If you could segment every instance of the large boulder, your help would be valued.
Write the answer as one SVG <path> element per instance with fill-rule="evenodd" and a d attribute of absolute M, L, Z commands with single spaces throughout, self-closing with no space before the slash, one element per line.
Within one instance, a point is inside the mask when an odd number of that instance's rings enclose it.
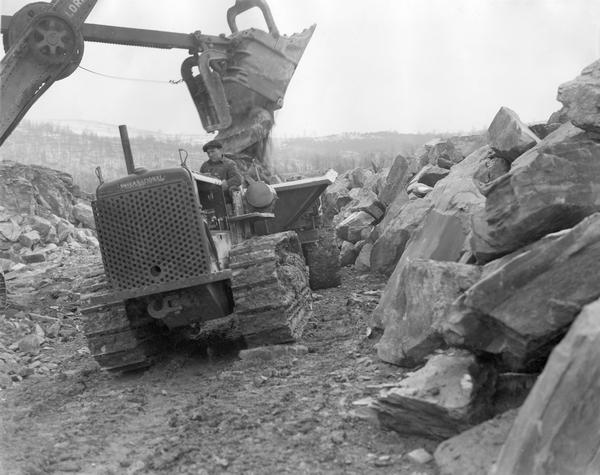
<path fill-rule="evenodd" d="M 506 256 L 499 264 L 492 262 L 484 267 L 484 277 L 469 289 L 457 302 L 445 325 L 444 335 L 448 344 L 458 345 L 500 356 L 507 367 L 513 371 L 538 369 L 545 361 L 551 349 L 567 330 L 571 323 L 582 307 L 600 297 L 600 281 L 594 277 L 600 274 L 600 212 L 587 218 L 570 230 L 557 235 L 551 235 L 511 256 Z"/>
<path fill-rule="evenodd" d="M 539 141 L 538 137 L 523 123 L 515 112 L 506 107 L 502 107 L 498 112 L 494 118 L 488 129 L 489 142 L 496 155 L 507 159 L 511 162 L 525 152 L 536 145 Z"/>
<path fill-rule="evenodd" d="M 585 217 L 600 210 L 600 143 L 579 129 L 570 124 L 565 124 L 534 148 L 513 162 L 511 170 L 490 183 L 484 210 L 478 213 L 472 223 L 473 235 L 471 246 L 480 261 L 484 262 L 510 252 L 538 239 L 548 233 L 571 227 Z"/>
<path fill-rule="evenodd" d="M 386 328 L 404 317 L 403 306 L 404 268 L 412 261 L 416 259 L 431 259 L 441 261 L 458 261 L 463 252 L 467 235 L 459 218 L 452 214 L 442 213 L 432 210 L 427 215 L 422 226 L 413 234 L 387 283 L 379 303 L 371 315 L 370 324 L 371 328 Z"/>
<path fill-rule="evenodd" d="M 432 204 L 434 209 L 442 213 L 450 213 L 457 216 L 461 221 L 466 229 L 470 229 L 470 217 L 484 207 L 485 199 L 478 189 L 473 179 L 476 173 L 490 154 L 490 146 L 483 146 L 471 154 L 458 164 L 453 166 L 449 174 L 443 179 L 437 182 L 435 186 L 427 198 Z"/>
<path fill-rule="evenodd" d="M 370 259 L 372 271 L 390 275 L 393 271 L 409 240 L 412 235 L 424 219 L 431 206 L 430 202 L 423 200 L 408 201 L 397 216 L 392 218 L 386 223 L 382 222 L 378 239 L 375 242 L 372 250 Z M 390 211 L 389 208 L 386 217 L 389 216 Z"/>
<path fill-rule="evenodd" d="M 403 285 L 398 291 L 395 310 L 399 313 L 399 318 L 389 322 L 380 341 L 376 345 L 379 359 L 394 364 L 411 367 L 424 362 L 426 357 L 435 350 L 442 348 L 444 343 L 441 331 L 443 321 L 453 301 L 466 290 L 476 283 L 481 275 L 480 267 L 458 263 L 416 259 L 405 267 L 401 281 Z"/>
<path fill-rule="evenodd" d="M 398 261 L 410 238 L 418 228 L 419 223 L 423 223 L 430 209 L 434 210 L 441 214 L 447 214 L 455 216 L 459 219 L 462 226 L 460 233 L 463 241 L 469 233 L 471 222 L 471 216 L 483 208 L 485 199 L 478 189 L 473 179 L 475 174 L 490 154 L 490 149 L 487 145 L 474 152 L 458 164 L 453 167 L 448 175 L 436 183 L 432 191 L 423 199 L 408 201 L 408 197 L 403 193 L 399 193 L 396 200 L 390 205 L 382 222 L 378 227 L 379 237 L 375 244 L 371 258 L 372 270 L 384 273 L 389 275 Z M 430 228 L 425 232 L 430 233 L 440 230 Z M 418 257 L 429 258 L 432 256 L 424 255 Z M 452 241 L 456 241 L 456 237 L 451 237 Z M 449 239 L 449 235 L 444 238 Z"/>
<path fill-rule="evenodd" d="M 583 308 L 564 339 L 553 351 L 545 367 L 520 411 L 500 453 L 498 461 L 491 473 L 495 475 L 590 474 L 600 473 L 600 417 L 598 417 L 600 404 L 600 310 L 600 299 Z"/>
<path fill-rule="evenodd" d="M 496 373 L 490 366 L 478 362 L 475 356 L 464 350 L 456 350 L 433 356 L 424 367 L 411 374 L 394 388 L 383 390 L 370 406 L 375 412 L 381 424 L 402 434 L 425 436 L 434 439 L 446 439 L 485 419 L 488 415 L 490 393 Z"/>
<path fill-rule="evenodd" d="M 586 67 L 576 79 L 563 84 L 559 87 L 557 99 L 564 105 L 567 118 L 571 120 L 573 124 L 582 129 L 593 132 L 600 133 L 600 60 L 599 60 Z"/>
<path fill-rule="evenodd" d="M 449 175 L 438 182 L 431 193 L 422 201 L 431 207 L 421 225 L 414 230 L 390 278 L 379 303 L 372 315 L 370 325 L 374 328 L 384 328 L 387 322 L 394 321 L 401 317 L 401 313 L 397 310 L 397 296 L 401 287 L 403 269 L 410 261 L 418 258 L 457 262 L 468 249 L 467 237 L 469 236 L 472 215 L 482 209 L 485 199 L 478 190 L 473 180 L 474 175 L 489 154 L 490 147 L 486 146 L 479 149 L 453 167 Z M 379 262 L 372 257 L 372 264 Z"/>

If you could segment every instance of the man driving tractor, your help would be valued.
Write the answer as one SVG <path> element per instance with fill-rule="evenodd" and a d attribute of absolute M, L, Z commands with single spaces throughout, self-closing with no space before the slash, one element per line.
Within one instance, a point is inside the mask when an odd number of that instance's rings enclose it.
<path fill-rule="evenodd" d="M 222 144 L 218 140 L 213 140 L 206 143 L 203 147 L 203 151 L 207 153 L 209 159 L 200 166 L 200 173 L 213 176 L 222 180 L 222 187 L 224 192 L 238 191 L 242 183 L 242 177 L 237 167 L 236 163 L 232 160 L 224 157 Z"/>

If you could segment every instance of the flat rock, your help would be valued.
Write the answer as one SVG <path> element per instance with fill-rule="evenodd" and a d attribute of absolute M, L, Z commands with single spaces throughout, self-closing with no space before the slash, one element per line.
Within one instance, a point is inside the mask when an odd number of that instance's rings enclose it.
<path fill-rule="evenodd" d="M 440 475 L 478 475 L 487 474 L 498 458 L 502 446 L 506 440 L 513 423 L 517 415 L 517 410 L 511 410 L 502 414 L 469 429 L 441 443 L 434 452 L 435 461 L 440 471 Z"/>
<path fill-rule="evenodd" d="M 398 318 L 387 322 L 382 338 L 376 345 L 379 358 L 389 363 L 411 367 L 424 362 L 426 357 L 435 350 L 445 346 L 441 331 L 443 321 L 453 301 L 463 292 L 477 282 L 481 275 L 480 267 L 464 264 L 418 259 L 407 263 L 401 281 L 402 287 L 397 290 L 399 294 L 396 299 L 394 311 L 398 313 Z"/>
<path fill-rule="evenodd" d="M 420 448 L 412 451 L 407 454 L 406 457 L 413 462 L 419 464 L 424 464 L 429 463 L 432 459 L 433 461 L 433 457 L 426 449 Z"/>
<path fill-rule="evenodd" d="M 597 414 L 600 403 L 600 306 L 600 300 L 596 300 L 583 309 L 565 337 L 553 351 L 543 371 L 521 409 L 503 446 L 495 466 L 490 473 L 496 475 L 589 474 L 600 473 L 600 419 Z"/>
<path fill-rule="evenodd" d="M 546 359 L 553 345 L 566 331 L 583 306 L 595 300 L 600 294 L 600 281 L 592 276 L 600 275 L 600 212 L 585 219 L 575 227 L 556 236 L 549 236 L 530 246 L 525 250 L 503 259 L 501 264 L 490 263 L 490 272 L 484 266 L 484 278 L 467 290 L 462 298 L 458 299 L 452 313 L 445 324 L 444 336 L 448 343 L 461 345 L 501 356 L 507 367 L 514 371 L 539 367 Z"/>
<path fill-rule="evenodd" d="M 29 253 L 23 254 L 21 255 L 22 261 L 26 264 L 36 263 L 43 262 L 47 259 L 44 253 L 38 252 L 34 252 L 36 253 Z"/>
<path fill-rule="evenodd" d="M 496 155 L 507 159 L 511 162 L 525 152 L 536 145 L 539 141 L 538 137 L 523 123 L 515 112 L 506 107 L 501 107 L 488 128 L 489 142 Z"/>
<path fill-rule="evenodd" d="M 489 393 L 486 389 L 493 387 L 494 372 L 491 367 L 478 363 L 474 355 L 464 350 L 455 350 L 442 354 L 438 354 L 430 358 L 426 365 L 403 380 L 394 388 L 382 390 L 376 399 L 370 404 L 370 408 L 376 412 L 379 421 L 383 426 L 394 430 L 401 434 L 418 435 L 434 439 L 446 439 L 485 419 L 486 415 L 486 404 Z"/>
<path fill-rule="evenodd" d="M 266 361 L 271 360 L 285 356 L 297 356 L 306 355 L 308 352 L 308 348 L 303 345 L 272 345 L 268 346 L 264 346 L 241 350 L 238 355 L 240 359 L 248 361 L 253 360 L 261 360 Z"/>
<path fill-rule="evenodd" d="M 600 185 L 600 143 L 570 124 L 565 124 L 534 148 L 513 162 L 511 170 L 491 183 L 484 209 L 473 217 L 471 246 L 480 262 L 486 262 L 535 241 L 546 234 L 571 227 L 587 216 L 600 210 L 600 193 L 596 192 Z"/>

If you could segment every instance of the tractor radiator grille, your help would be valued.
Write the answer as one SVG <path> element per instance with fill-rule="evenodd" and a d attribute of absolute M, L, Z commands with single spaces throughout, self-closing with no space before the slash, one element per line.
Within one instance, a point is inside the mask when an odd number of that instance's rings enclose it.
<path fill-rule="evenodd" d="M 126 290 L 174 281 L 208 273 L 210 269 L 210 262 L 204 226 L 199 210 L 196 197 L 189 183 L 182 181 L 178 181 L 154 187 L 134 190 L 119 194 L 102 197 L 92 203 L 104 266 L 110 285 L 116 290 Z"/>

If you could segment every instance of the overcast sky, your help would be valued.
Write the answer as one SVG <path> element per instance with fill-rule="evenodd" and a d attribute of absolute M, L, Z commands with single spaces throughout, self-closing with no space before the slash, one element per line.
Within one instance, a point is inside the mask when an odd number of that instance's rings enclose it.
<path fill-rule="evenodd" d="M 281 136 L 393 130 L 404 132 L 464 132 L 487 127 L 501 105 L 514 109 L 526 122 L 542 121 L 561 106 L 555 99 L 558 85 L 577 76 L 584 67 L 600 57 L 600 1 L 594 0 L 268 0 L 280 32 L 290 35 L 316 23 L 318 27 L 289 87 L 283 109 L 276 114 L 276 135 Z M 185 86 L 106 79 L 79 69 L 72 76 L 55 84 L 30 110 L 28 120 L 83 119 L 167 132 L 191 134 L 203 131 Z M 198 29 L 207 34 L 229 33 L 225 18 L 226 10 L 235 0 L 99 0 L 87 22 L 189 33 Z M 179 65 L 188 53 L 181 50 L 168 51 L 87 43 L 81 66 L 103 73 L 124 77 L 162 80 L 179 79 Z M 265 25 L 256 10 L 240 16 L 240 28 Z M 29 2 L 18 0 L 0 0 L 2 14 L 11 14 Z"/>

